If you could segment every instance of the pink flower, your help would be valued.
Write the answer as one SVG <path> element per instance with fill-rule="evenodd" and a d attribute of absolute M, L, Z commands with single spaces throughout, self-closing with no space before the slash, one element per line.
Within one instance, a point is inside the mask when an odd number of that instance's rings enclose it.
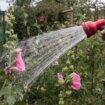
<path fill-rule="evenodd" d="M 44 16 L 40 16 L 39 18 L 41 23 L 45 22 L 44 21 Z"/>
<path fill-rule="evenodd" d="M 81 79 L 79 75 L 74 72 L 69 75 L 72 77 L 72 83 L 71 88 L 74 90 L 79 90 L 81 87 Z"/>
<path fill-rule="evenodd" d="M 58 81 L 59 85 L 64 85 L 65 83 L 65 79 L 64 81 L 63 77 L 61 73 L 57 73 Z"/>
<path fill-rule="evenodd" d="M 16 64 L 15 71 L 21 72 L 25 71 L 25 66 L 24 62 L 22 58 L 22 49 L 18 49 L 18 53 L 16 58 L 15 59 Z"/>
<path fill-rule="evenodd" d="M 11 71 L 10 67 L 6 67 L 6 75 L 9 76 L 10 76 L 11 72 Z"/>
<path fill-rule="evenodd" d="M 58 80 L 63 80 L 63 77 L 61 73 L 57 73 Z"/>

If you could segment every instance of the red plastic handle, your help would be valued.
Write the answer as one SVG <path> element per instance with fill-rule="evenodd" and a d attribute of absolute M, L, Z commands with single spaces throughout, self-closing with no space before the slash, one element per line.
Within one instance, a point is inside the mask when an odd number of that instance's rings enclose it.
<path fill-rule="evenodd" d="M 83 22 L 82 25 L 85 32 L 88 38 L 93 35 L 103 26 L 105 26 L 105 19 L 101 19 L 95 22 L 90 21 L 86 22 Z"/>

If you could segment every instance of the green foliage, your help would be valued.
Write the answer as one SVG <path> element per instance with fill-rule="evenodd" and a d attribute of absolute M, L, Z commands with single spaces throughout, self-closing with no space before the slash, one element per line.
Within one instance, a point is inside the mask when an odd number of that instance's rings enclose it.
<path fill-rule="evenodd" d="M 23 96 L 23 91 L 21 87 L 21 90 L 19 84 L 18 87 L 15 83 L 14 85 L 15 81 L 15 77 L 14 74 L 12 70 L 7 73 L 6 68 L 9 67 L 13 66 L 14 61 L 13 58 L 14 53 L 15 49 L 15 48 L 17 45 L 17 36 L 15 33 L 14 35 L 13 24 L 15 20 L 15 19 L 12 13 L 13 12 L 13 8 L 10 8 L 7 14 L 8 19 L 7 20 L 7 25 L 8 23 L 7 28 L 6 35 L 7 37 L 6 42 L 3 46 L 3 57 L 1 57 L 5 64 L 4 65 L 4 69 L 3 67 L 1 72 L 0 72 L 2 75 L 0 76 L 4 76 L 3 77 L 0 82 L 0 103 L 2 103 L 4 105 L 14 105 L 16 101 L 22 100 Z"/>
<path fill-rule="evenodd" d="M 42 33 L 55 28 L 55 29 L 57 28 L 56 25 L 56 21 L 60 20 L 59 19 L 59 13 L 68 8 L 66 4 L 66 3 L 63 2 L 59 3 L 55 0 L 44 0 L 38 3 L 36 7 L 30 5 L 30 3 L 27 3 L 27 0 L 23 2 L 26 2 L 24 3 L 20 1 L 16 1 L 15 4 L 14 12 L 13 13 L 15 17 L 14 30 L 15 33 L 17 33 L 19 39 L 25 39 L 30 37 L 31 36 L 35 36 Z M 43 23 L 40 23 L 40 16 L 44 15 L 45 19 Z M 21 6 L 22 5 L 24 6 Z"/>
<path fill-rule="evenodd" d="M 36 14 L 41 15 L 41 14 L 45 16 L 47 20 L 49 20 L 50 23 L 51 21 L 52 20 L 58 19 L 58 14 L 64 10 L 67 9 L 66 3 L 64 3 L 64 0 L 62 0 L 63 2 L 60 1 L 61 3 L 56 2 L 56 0 L 41 0 L 43 1 L 39 2 L 35 9 L 36 9 L 36 12 L 35 10 Z"/>

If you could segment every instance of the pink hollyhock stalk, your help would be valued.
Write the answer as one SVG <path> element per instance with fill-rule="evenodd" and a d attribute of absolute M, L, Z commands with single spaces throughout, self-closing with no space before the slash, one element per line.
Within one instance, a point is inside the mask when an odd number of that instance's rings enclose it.
<path fill-rule="evenodd" d="M 63 77 L 61 73 L 57 73 L 58 80 L 63 80 Z"/>
<path fill-rule="evenodd" d="M 81 79 L 79 75 L 74 72 L 69 75 L 72 77 L 72 83 L 71 88 L 74 90 L 79 90 L 81 87 Z"/>
<path fill-rule="evenodd" d="M 25 64 L 22 58 L 22 49 L 18 49 L 18 51 L 17 55 L 15 59 L 16 64 L 15 71 L 21 72 L 25 71 Z"/>

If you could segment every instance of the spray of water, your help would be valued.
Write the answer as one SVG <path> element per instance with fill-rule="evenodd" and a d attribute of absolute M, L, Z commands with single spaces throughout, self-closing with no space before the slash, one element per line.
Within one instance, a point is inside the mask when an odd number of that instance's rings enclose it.
<path fill-rule="evenodd" d="M 86 36 L 84 31 L 83 30 L 82 26 L 74 26 L 76 27 L 67 28 L 56 31 L 48 32 L 50 33 L 45 33 L 36 37 L 33 37 L 27 40 L 21 42 L 20 46 L 23 50 L 24 59 L 26 63 L 26 71 L 22 73 L 18 74 L 17 75 L 16 77 L 18 78 L 19 82 L 27 86 L 31 85 L 39 75 L 43 73 L 45 69 L 51 65 L 51 63 L 52 63 L 65 53 L 79 42 L 85 38 Z"/>

